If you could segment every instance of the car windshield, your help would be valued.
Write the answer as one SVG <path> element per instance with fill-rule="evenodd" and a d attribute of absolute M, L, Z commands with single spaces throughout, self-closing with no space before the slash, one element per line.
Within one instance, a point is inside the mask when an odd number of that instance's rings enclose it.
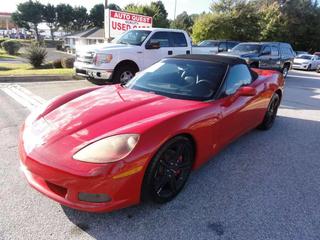
<path fill-rule="evenodd" d="M 311 60 L 312 58 L 312 56 L 310 55 L 298 55 L 297 57 L 298 59 L 302 59 Z"/>
<path fill-rule="evenodd" d="M 231 51 L 233 52 L 246 53 L 259 53 L 261 49 L 261 45 L 257 44 L 239 44 L 233 48 L 232 49 Z"/>
<path fill-rule="evenodd" d="M 173 59 L 165 59 L 148 68 L 142 72 L 138 74 L 126 84 L 126 87 L 147 92 L 151 92 L 156 94 L 178 99 L 194 100 L 203 101 L 211 99 L 219 87 L 225 75 L 228 66 L 224 64 L 197 60 Z"/>
<path fill-rule="evenodd" d="M 219 43 L 220 42 L 210 41 L 203 41 L 197 45 L 200 47 L 218 47 Z"/>
<path fill-rule="evenodd" d="M 152 31 L 144 30 L 130 30 L 125 33 L 118 39 L 116 41 L 117 44 L 122 44 L 137 45 L 141 45 L 145 40 L 151 32 Z"/>

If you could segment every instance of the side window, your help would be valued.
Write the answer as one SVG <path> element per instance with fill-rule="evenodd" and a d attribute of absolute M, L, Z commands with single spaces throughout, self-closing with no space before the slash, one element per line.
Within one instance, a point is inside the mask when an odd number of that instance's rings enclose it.
<path fill-rule="evenodd" d="M 170 36 L 168 32 L 156 32 L 156 34 L 155 32 L 149 40 L 148 43 L 153 42 L 158 42 L 160 43 L 160 47 L 169 47 L 171 46 L 170 41 Z"/>
<path fill-rule="evenodd" d="M 186 47 L 188 46 L 186 38 L 184 34 L 185 33 L 175 32 L 171 32 L 171 34 L 173 41 L 173 46 L 176 47 Z"/>
<path fill-rule="evenodd" d="M 262 54 L 265 55 L 270 55 L 271 53 L 271 48 L 268 46 L 267 46 L 263 48 Z"/>
<path fill-rule="evenodd" d="M 219 52 L 226 51 L 227 51 L 227 46 L 226 42 L 221 42 L 219 45 Z"/>
<path fill-rule="evenodd" d="M 272 47 L 271 50 L 271 55 L 274 56 L 278 56 L 279 55 L 279 51 L 277 47 Z"/>
<path fill-rule="evenodd" d="M 227 42 L 227 50 L 232 49 L 234 47 L 239 43 L 235 42 Z"/>
<path fill-rule="evenodd" d="M 252 77 L 250 72 L 247 66 L 243 64 L 239 64 L 234 66 L 230 69 L 226 79 L 226 87 L 225 94 L 227 95 L 231 95 L 233 94 L 242 86 L 250 84 L 252 80 Z"/>

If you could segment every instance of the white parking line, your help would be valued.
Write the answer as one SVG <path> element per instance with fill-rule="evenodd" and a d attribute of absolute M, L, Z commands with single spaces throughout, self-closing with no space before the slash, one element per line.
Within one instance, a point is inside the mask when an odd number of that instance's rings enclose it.
<path fill-rule="evenodd" d="M 308 76 L 294 75 L 288 74 L 287 78 L 288 77 L 296 78 L 305 79 L 303 78 L 309 79 L 313 79 L 320 80 L 320 75 L 319 73 L 319 77 L 313 76 Z"/>
<path fill-rule="evenodd" d="M 25 88 L 22 87 L 16 84 L 8 84 L 6 85 L 1 85 L 0 89 L 17 102 L 31 111 L 39 107 L 45 103 L 46 103 L 46 100 L 34 94 Z"/>

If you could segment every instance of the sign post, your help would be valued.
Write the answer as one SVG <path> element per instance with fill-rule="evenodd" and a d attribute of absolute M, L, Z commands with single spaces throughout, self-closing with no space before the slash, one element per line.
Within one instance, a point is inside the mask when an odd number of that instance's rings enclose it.
<path fill-rule="evenodd" d="M 140 28 L 151 28 L 152 26 L 152 21 L 153 21 L 152 17 L 136 14 L 108 9 L 105 9 L 105 35 L 108 40 L 108 41 L 120 35 L 126 31 L 131 29 Z"/>

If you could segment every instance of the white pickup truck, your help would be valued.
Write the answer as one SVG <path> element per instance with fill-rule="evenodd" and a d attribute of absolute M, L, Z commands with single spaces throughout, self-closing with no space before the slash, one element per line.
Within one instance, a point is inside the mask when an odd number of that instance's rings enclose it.
<path fill-rule="evenodd" d="M 110 80 L 116 83 L 125 82 L 132 78 L 136 72 L 143 70 L 163 58 L 169 56 L 183 54 L 195 54 L 199 53 L 204 54 L 203 49 L 197 48 L 192 49 L 191 40 L 189 36 L 185 31 L 173 29 L 151 28 L 145 29 L 136 29 L 127 31 L 112 43 L 108 43 L 88 46 L 77 49 L 76 56 L 76 60 L 74 66 L 77 75 L 85 76 L 85 77 L 103 82 Z M 212 54 L 211 48 L 207 48 L 207 54 Z"/>

